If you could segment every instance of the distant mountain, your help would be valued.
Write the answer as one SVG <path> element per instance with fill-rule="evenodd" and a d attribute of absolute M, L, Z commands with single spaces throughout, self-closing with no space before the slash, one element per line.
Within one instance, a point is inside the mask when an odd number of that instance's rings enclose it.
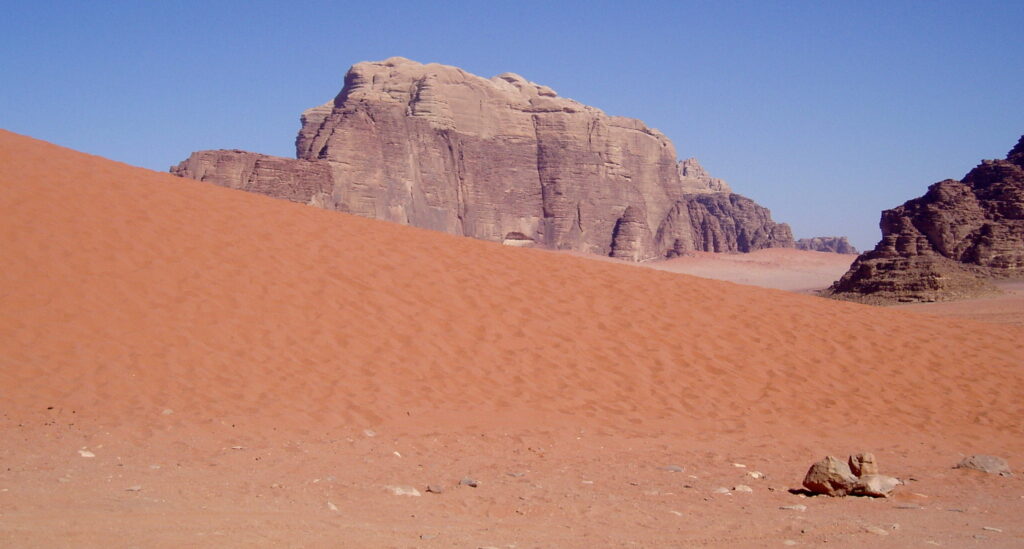
<path fill-rule="evenodd" d="M 824 237 L 802 238 L 796 241 L 796 248 L 802 250 L 837 253 L 842 254 L 857 254 L 858 252 L 854 246 L 848 241 L 847 237 L 841 236 L 826 236 Z"/>

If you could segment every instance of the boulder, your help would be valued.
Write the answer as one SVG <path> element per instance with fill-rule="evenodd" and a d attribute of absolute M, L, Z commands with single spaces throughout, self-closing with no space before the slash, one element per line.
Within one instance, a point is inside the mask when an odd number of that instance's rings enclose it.
<path fill-rule="evenodd" d="M 902 484 L 900 480 L 894 477 L 877 474 L 866 474 L 857 479 L 850 491 L 851 495 L 875 497 L 888 497 L 891 492 L 898 486 Z"/>
<path fill-rule="evenodd" d="M 872 453 L 865 452 L 849 456 L 848 463 L 851 471 L 855 476 L 860 477 L 867 475 L 878 475 L 879 471 L 875 457 Z"/>
<path fill-rule="evenodd" d="M 812 465 L 808 471 L 803 481 L 803 486 L 810 492 L 832 496 L 844 496 L 849 493 L 857 482 L 857 477 L 852 473 L 848 464 L 832 456 L 827 456 L 822 460 Z"/>
<path fill-rule="evenodd" d="M 960 461 L 954 468 L 973 469 L 987 473 L 1008 476 L 1012 474 L 1009 466 L 1006 460 L 997 456 L 987 455 L 971 455 Z"/>

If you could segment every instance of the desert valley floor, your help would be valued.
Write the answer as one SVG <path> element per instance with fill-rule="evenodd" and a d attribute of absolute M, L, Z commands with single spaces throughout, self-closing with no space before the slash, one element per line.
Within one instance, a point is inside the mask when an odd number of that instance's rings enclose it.
<path fill-rule="evenodd" d="M 682 258 L 653 269 L 465 239 L 331 212 L 142 170 L 0 130 L 0 546 L 7 547 L 910 547 L 1021 547 L 1024 540 L 1024 366 L 1021 286 L 988 301 L 878 308 L 693 276 L 717 269 L 723 279 L 803 291 L 822 286 L 854 258 L 779 251 L 739 258 Z M 905 480 L 891 499 L 807 497 L 796 492 L 809 465 L 830 453 L 842 457 L 862 450 L 876 454 L 883 472 Z M 967 454 L 1002 455 L 1018 474 L 1004 477 L 951 468 Z M 777 267 L 804 261 L 797 276 Z"/>

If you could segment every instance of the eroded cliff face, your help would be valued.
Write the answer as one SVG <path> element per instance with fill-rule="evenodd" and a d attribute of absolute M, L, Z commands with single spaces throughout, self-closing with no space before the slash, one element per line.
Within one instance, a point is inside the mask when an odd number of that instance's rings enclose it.
<path fill-rule="evenodd" d="M 984 160 L 961 180 L 945 180 L 932 185 L 924 196 L 911 200 L 896 208 L 882 212 L 881 221 L 882 239 L 874 249 L 859 256 L 850 269 L 829 291 L 833 297 L 863 301 L 894 302 L 935 301 L 961 298 L 995 291 L 988 280 L 1002 278 L 1024 278 L 1024 136 L 1003 160 Z"/>
<path fill-rule="evenodd" d="M 640 261 L 692 250 L 706 250 L 712 241 L 716 251 L 747 251 L 786 242 L 784 237 L 737 229 L 724 218 L 711 230 L 722 237 L 695 239 L 690 217 L 693 210 L 709 218 L 726 214 L 721 207 L 709 214 L 696 196 L 718 197 L 711 202 L 730 202 L 733 210 L 770 221 L 766 209 L 753 215 L 745 200 L 734 199 L 724 181 L 710 177 L 694 158 L 678 163 L 674 146 L 663 134 L 634 119 L 606 115 L 600 110 L 557 95 L 553 90 L 508 72 L 488 80 L 449 66 L 394 59 L 356 64 L 347 73 L 343 89 L 333 101 L 305 111 L 296 141 L 296 160 L 232 151 L 200 151 L 172 169 L 172 173 L 359 215 L 493 241 L 579 251 Z M 654 233 L 668 222 L 671 238 L 656 238 Z"/>

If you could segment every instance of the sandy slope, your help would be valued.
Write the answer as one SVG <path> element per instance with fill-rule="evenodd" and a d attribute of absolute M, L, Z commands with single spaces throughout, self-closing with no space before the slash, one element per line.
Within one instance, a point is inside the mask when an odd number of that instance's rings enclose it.
<path fill-rule="evenodd" d="M 25 546 L 463 546 L 775 546 L 786 540 L 843 546 L 1012 545 L 1024 543 L 1022 481 L 949 470 L 963 452 L 992 452 L 1024 464 L 1023 328 L 941 319 L 463 239 L 329 212 L 137 169 L 0 131 L 0 435 L 0 545 Z M 824 454 L 874 450 L 889 473 L 915 478 L 900 497 L 924 509 L 898 510 L 899 501 L 801 499 L 784 489 L 798 486 L 807 465 Z M 386 485 L 442 483 L 445 494 L 392 496 Z M 714 487 L 751 484 L 753 494 L 713 495 Z M 768 474 L 768 480 L 745 479 L 739 461 Z M 456 485 L 464 475 L 481 481 L 477 488 Z M 798 502 L 809 506 L 803 513 L 778 509 Z M 670 463 L 687 467 L 683 474 L 658 469 Z M 887 537 L 867 532 L 867 525 L 889 528 Z"/>
<path fill-rule="evenodd" d="M 810 292 L 828 287 L 848 270 L 856 255 L 851 255 L 776 248 L 760 250 L 742 254 L 721 254 L 697 252 L 690 256 L 642 264 L 651 268 L 756 286 L 802 292 Z"/>

